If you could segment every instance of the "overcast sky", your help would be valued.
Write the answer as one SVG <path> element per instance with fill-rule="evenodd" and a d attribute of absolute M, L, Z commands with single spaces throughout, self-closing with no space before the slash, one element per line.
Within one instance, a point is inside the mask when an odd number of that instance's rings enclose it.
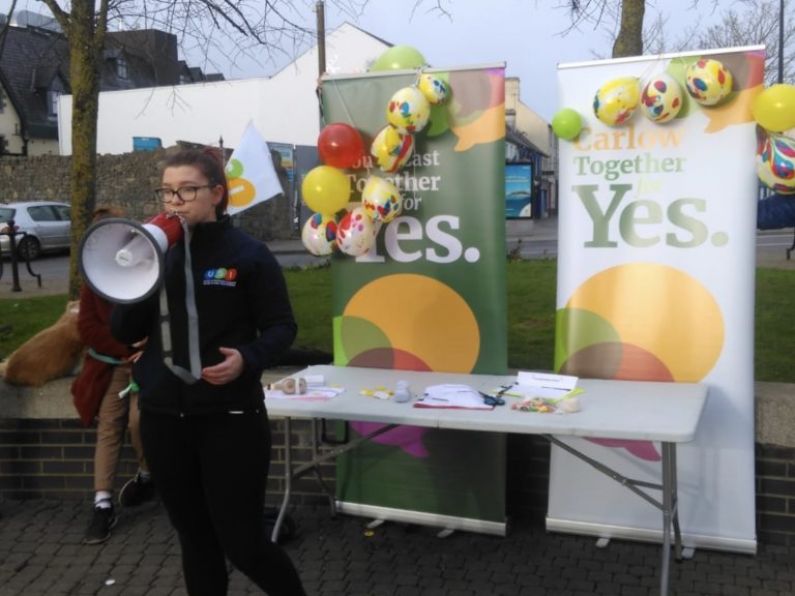
<path fill-rule="evenodd" d="M 369 0 L 359 16 L 341 9 L 331 0 L 326 0 L 326 28 L 334 28 L 346 20 L 393 44 L 406 44 L 417 48 L 434 67 L 507 62 L 507 75 L 521 78 L 521 100 L 548 120 L 558 108 L 555 72 L 557 63 L 587 60 L 609 56 L 612 42 L 608 31 L 585 24 L 575 31 L 562 35 L 571 22 L 566 0 L 439 0 L 451 16 L 429 11 L 436 0 L 425 0 L 411 15 L 415 0 Z M 701 0 L 693 10 L 693 0 L 647 0 L 646 23 L 660 15 L 667 19 L 666 31 L 674 39 L 688 26 L 705 26 L 720 21 L 712 0 Z M 235 66 L 220 57 L 204 68 L 208 71 L 220 70 L 229 78 L 269 75 L 279 68 L 284 59 L 273 62 L 238 59 Z M 292 17 L 314 29 L 314 0 L 295 0 Z M 19 0 L 16 8 L 46 13 L 44 5 L 37 0 Z M 717 11 L 721 11 L 737 4 L 737 0 L 719 0 Z M 186 56 L 190 64 L 202 64 L 203 56 Z M 7 10 L 10 0 L 0 0 L 0 9 Z M 354 0 L 340 0 L 346 6 Z M 290 55 L 296 50 L 288 48 Z"/>

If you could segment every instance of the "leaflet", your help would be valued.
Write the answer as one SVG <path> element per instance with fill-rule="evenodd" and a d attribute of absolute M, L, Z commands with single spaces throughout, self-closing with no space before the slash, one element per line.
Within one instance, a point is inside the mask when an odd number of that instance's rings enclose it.
<path fill-rule="evenodd" d="M 480 392 L 471 386 L 456 384 L 441 384 L 426 387 L 423 395 L 418 401 L 414 403 L 414 407 L 421 408 L 475 409 L 480 410 L 493 410 L 495 406 L 486 404 Z"/>
<path fill-rule="evenodd" d="M 264 389 L 265 399 L 284 400 L 324 401 L 332 398 L 344 392 L 345 388 L 322 386 L 310 387 L 303 393 L 286 393 L 282 390 L 270 389 Z"/>
<path fill-rule="evenodd" d="M 502 388 L 497 392 L 503 395 L 524 398 L 562 399 L 572 393 L 577 387 L 578 376 L 562 375 L 548 373 L 519 371 L 515 384 Z"/>

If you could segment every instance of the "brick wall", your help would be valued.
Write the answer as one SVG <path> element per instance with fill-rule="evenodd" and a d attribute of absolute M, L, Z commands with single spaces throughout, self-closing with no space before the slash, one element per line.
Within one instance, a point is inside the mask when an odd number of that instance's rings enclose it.
<path fill-rule="evenodd" d="M 791 546 L 795 545 L 795 449 L 768 445 L 756 444 L 756 483 L 757 531 L 759 540 L 764 543 Z"/>
<path fill-rule="evenodd" d="M 119 155 L 98 155 L 96 203 L 110 203 L 124 207 L 130 219 L 143 220 L 159 212 L 162 207 L 152 195 L 151 190 L 159 185 L 159 164 L 165 156 L 167 149 L 153 152 L 136 152 Z M 69 203 L 70 173 L 71 156 L 46 155 L 25 158 L 7 157 L 0 159 L 0 187 L 3 191 L 0 201 L 9 202 L 28 200 L 54 200 Z M 291 207 L 287 197 L 281 196 L 247 210 L 239 216 L 241 227 L 260 240 L 284 239 L 297 237 L 290 224 L 292 218 Z"/>
<path fill-rule="evenodd" d="M 77 419 L 0 419 L 0 497 L 14 499 L 48 498 L 63 499 L 91 499 L 93 490 L 93 460 L 96 431 L 92 428 L 84 428 Z M 284 448 L 283 421 L 273 421 L 273 445 L 271 469 L 268 487 L 268 501 L 274 505 L 280 502 L 284 487 Z M 294 421 L 293 426 L 293 457 L 300 461 L 307 461 L 311 457 L 310 421 Z M 326 497 L 320 492 L 314 477 L 308 477 L 293 484 L 292 503 L 313 504 L 326 502 Z M 126 441 L 117 470 L 116 487 L 117 491 L 137 471 L 137 460 L 131 445 Z M 322 468 L 324 476 L 333 488 L 334 468 L 333 463 Z"/>
<path fill-rule="evenodd" d="M 92 489 L 94 429 L 84 429 L 76 420 L 13 419 L 0 419 L 0 496 L 13 499 L 46 498 L 89 499 Z M 766 544 L 795 546 L 795 449 L 756 444 L 757 531 L 759 542 Z M 541 523 L 546 512 L 550 446 L 542 437 L 508 435 L 508 463 L 507 507 L 509 516 Z M 268 504 L 279 504 L 284 487 L 282 476 L 284 472 L 283 421 L 274 420 L 272 461 L 268 489 Z M 323 504 L 327 501 L 313 475 L 309 474 L 293 484 L 292 504 Z M 293 421 L 294 464 L 309 461 L 311 453 L 310 423 L 306 421 Z M 118 488 L 136 471 L 136 462 L 132 449 L 128 444 L 123 451 L 117 481 Z M 330 463 L 322 466 L 323 476 L 334 489 L 334 465 Z"/>

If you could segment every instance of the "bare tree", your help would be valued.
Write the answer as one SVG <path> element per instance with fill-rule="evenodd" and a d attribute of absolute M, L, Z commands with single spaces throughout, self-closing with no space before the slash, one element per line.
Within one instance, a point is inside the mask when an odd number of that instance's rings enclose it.
<path fill-rule="evenodd" d="M 206 63 L 219 67 L 212 56 L 217 56 L 233 65 L 243 55 L 255 58 L 294 51 L 315 34 L 302 24 L 300 9 L 309 7 L 306 3 L 289 0 L 128 0 L 42 0 L 59 24 L 67 40 L 70 57 L 70 83 L 73 99 L 71 184 L 72 226 L 69 294 L 73 298 L 78 297 L 80 282 L 77 263 L 79 245 L 88 225 L 95 203 L 97 124 L 100 71 L 109 23 L 116 23 L 118 28 L 133 29 L 155 28 L 177 34 L 183 52 L 201 52 Z M 335 4 L 348 14 L 355 14 L 364 0 L 336 0 Z"/>
<path fill-rule="evenodd" d="M 2 55 L 4 47 L 6 36 L 11 23 L 11 19 L 14 13 L 17 2 L 17 0 L 12 0 L 11 4 L 3 22 L 0 22 L 0 56 Z M 0 17 L 5 16 L 0 13 Z"/>
<path fill-rule="evenodd" d="M 643 22 L 645 11 L 645 0 L 622 0 L 621 9 L 620 28 L 613 47 L 612 54 L 614 58 L 619 57 L 639 55 L 643 53 Z"/>
<path fill-rule="evenodd" d="M 640 55 L 644 52 L 644 37 L 643 22 L 646 9 L 646 0 L 569 0 L 562 6 L 570 10 L 571 18 L 571 26 L 563 34 L 568 34 L 584 25 L 588 25 L 594 28 L 607 28 L 613 40 L 612 51 L 612 57 L 618 57 Z"/>
<path fill-rule="evenodd" d="M 604 30 L 613 42 L 613 57 L 699 48 L 717 48 L 764 44 L 767 48 L 767 76 L 769 84 L 775 81 L 779 57 L 780 0 L 734 0 L 726 11 L 726 4 L 715 0 L 691 0 L 689 10 L 694 12 L 695 22 L 675 38 L 666 34 L 666 19 L 661 10 L 666 5 L 660 0 L 564 0 L 556 6 L 571 11 L 571 25 L 561 33 L 565 35 L 586 26 Z M 784 81 L 792 81 L 795 77 L 795 2 L 788 0 L 784 18 Z M 703 15 L 713 17 L 721 13 L 722 21 L 706 28 L 700 25 L 697 10 Z M 650 14 L 648 9 L 657 10 L 655 17 L 644 28 L 643 17 Z"/>
<path fill-rule="evenodd" d="M 779 57 L 779 25 L 780 5 L 778 0 L 740 0 L 734 9 L 727 10 L 720 23 L 706 29 L 698 38 L 699 47 L 715 48 L 762 44 L 766 45 L 766 81 L 769 85 L 777 81 Z M 783 70 L 785 82 L 795 82 L 795 2 L 790 1 L 784 16 L 784 35 Z"/>

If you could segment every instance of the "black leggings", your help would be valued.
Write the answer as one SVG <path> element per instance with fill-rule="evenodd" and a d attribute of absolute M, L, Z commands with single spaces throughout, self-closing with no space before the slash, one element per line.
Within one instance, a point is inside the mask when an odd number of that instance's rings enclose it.
<path fill-rule="evenodd" d="M 145 456 L 157 488 L 181 543 L 183 568 L 187 590 L 191 596 L 221 596 L 227 593 L 228 578 L 225 556 L 243 573 L 270 596 L 301 596 L 305 594 L 295 567 L 283 549 L 269 540 L 262 524 L 265 490 L 270 460 L 271 439 L 267 415 L 264 410 L 256 413 L 178 417 L 147 412 L 141 412 L 141 433 Z"/>

